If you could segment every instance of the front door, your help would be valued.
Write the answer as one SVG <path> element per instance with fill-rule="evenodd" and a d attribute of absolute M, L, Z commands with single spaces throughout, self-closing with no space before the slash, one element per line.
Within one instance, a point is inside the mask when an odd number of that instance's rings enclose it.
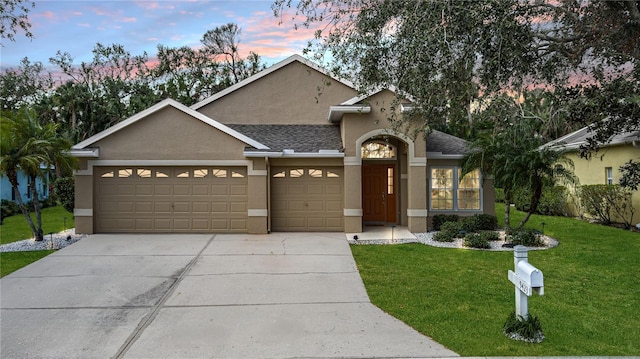
<path fill-rule="evenodd" d="M 362 196 L 363 222 L 372 224 L 379 223 L 396 223 L 396 164 L 362 164 Z"/>

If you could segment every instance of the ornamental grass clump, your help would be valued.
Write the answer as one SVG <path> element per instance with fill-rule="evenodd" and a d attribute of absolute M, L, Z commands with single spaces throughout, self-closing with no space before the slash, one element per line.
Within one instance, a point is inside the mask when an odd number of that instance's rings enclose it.
<path fill-rule="evenodd" d="M 503 327 L 503 332 L 511 339 L 523 341 L 531 343 L 540 343 L 544 338 L 540 321 L 538 317 L 530 314 L 525 318 L 516 315 L 515 312 L 511 312 Z"/>

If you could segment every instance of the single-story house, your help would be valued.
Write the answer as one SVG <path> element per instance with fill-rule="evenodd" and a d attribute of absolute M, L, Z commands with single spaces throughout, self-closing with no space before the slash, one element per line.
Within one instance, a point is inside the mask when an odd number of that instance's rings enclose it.
<path fill-rule="evenodd" d="M 12 201 L 17 203 L 17 196 L 7 176 L 3 173 L 0 177 L 0 199 Z M 28 188 L 30 184 L 31 180 L 23 171 L 19 170 L 17 174 L 20 193 L 24 204 L 33 200 L 31 192 Z M 36 187 L 37 185 L 40 200 L 47 199 L 50 193 L 50 187 L 49 172 L 45 170 L 45 178 L 36 177 Z M 46 169 L 44 165 L 43 169 Z"/>
<path fill-rule="evenodd" d="M 574 173 L 579 181 L 579 185 L 608 184 L 618 184 L 621 176 L 619 168 L 631 160 L 640 161 L 640 131 L 628 132 L 614 135 L 609 142 L 600 146 L 597 153 L 593 154 L 589 160 L 579 156 L 580 146 L 586 143 L 587 138 L 592 137 L 595 133 L 587 126 L 546 144 L 546 146 L 561 146 L 569 150 L 567 157 L 574 163 Z M 636 211 L 633 218 L 632 223 L 640 223 L 640 190 L 632 192 L 632 204 Z M 569 207 L 573 215 L 580 216 L 578 205 L 574 204 Z"/>
<path fill-rule="evenodd" d="M 412 232 L 426 232 L 433 216 L 440 213 L 474 214 L 494 212 L 494 192 L 491 180 L 481 178 L 479 172 L 470 173 L 464 180 L 459 178 L 459 162 L 467 148 L 465 140 L 436 131 L 416 138 L 392 131 L 387 114 L 395 94 L 387 89 L 361 97 L 350 83 L 333 77 L 316 64 L 298 55 L 294 55 L 190 107 L 169 98 L 73 146 L 72 154 L 80 160 L 80 168 L 75 174 L 75 231 L 83 233 L 126 232 L 213 232 L 268 233 L 272 231 L 329 231 L 362 232 L 363 226 L 393 224 L 407 227 Z"/>

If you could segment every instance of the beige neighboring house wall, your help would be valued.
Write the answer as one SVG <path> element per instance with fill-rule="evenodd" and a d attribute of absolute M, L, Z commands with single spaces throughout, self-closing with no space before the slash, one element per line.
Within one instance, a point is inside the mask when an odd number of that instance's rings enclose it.
<path fill-rule="evenodd" d="M 630 160 L 640 161 L 640 148 L 634 147 L 631 143 L 608 146 L 602 149 L 588 160 L 579 156 L 578 152 L 572 152 L 567 156 L 574 164 L 574 173 L 579 180 L 579 185 L 608 184 L 608 168 L 612 176 L 611 182 L 618 185 L 621 175 L 619 168 Z M 632 191 L 632 204 L 636 212 L 633 217 L 632 224 L 636 224 L 640 223 L 640 190 Z M 577 204 L 578 200 L 573 194 L 570 199 L 572 214 L 576 216 L 585 215 Z M 622 222 L 622 218 L 616 218 L 616 222 Z"/>
<path fill-rule="evenodd" d="M 576 131 L 546 144 L 545 146 L 556 146 L 568 149 L 567 158 L 573 162 L 573 172 L 579 181 L 578 185 L 611 184 L 618 184 L 621 176 L 619 168 L 631 160 L 640 162 L 640 131 L 620 133 L 615 135 L 605 144 L 600 147 L 597 152 L 593 153 L 590 159 L 580 158 L 579 149 L 593 133 L 589 127 L 584 127 Z M 574 216 L 588 216 L 581 207 L 574 190 L 572 190 L 568 199 L 569 209 Z M 632 202 L 635 212 L 631 224 L 640 224 L 640 189 L 632 192 Z M 614 218 L 618 222 L 623 222 L 621 218 Z"/>

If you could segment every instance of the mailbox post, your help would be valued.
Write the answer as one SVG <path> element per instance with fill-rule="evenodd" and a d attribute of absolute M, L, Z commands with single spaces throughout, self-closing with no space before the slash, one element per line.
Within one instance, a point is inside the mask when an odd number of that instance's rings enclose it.
<path fill-rule="evenodd" d="M 528 319 L 528 298 L 535 291 L 540 295 L 544 295 L 544 285 L 542 272 L 528 262 L 528 255 L 526 247 L 519 245 L 514 247 L 514 266 L 515 272 L 508 270 L 508 279 L 515 285 L 516 315 L 525 319 Z"/>

